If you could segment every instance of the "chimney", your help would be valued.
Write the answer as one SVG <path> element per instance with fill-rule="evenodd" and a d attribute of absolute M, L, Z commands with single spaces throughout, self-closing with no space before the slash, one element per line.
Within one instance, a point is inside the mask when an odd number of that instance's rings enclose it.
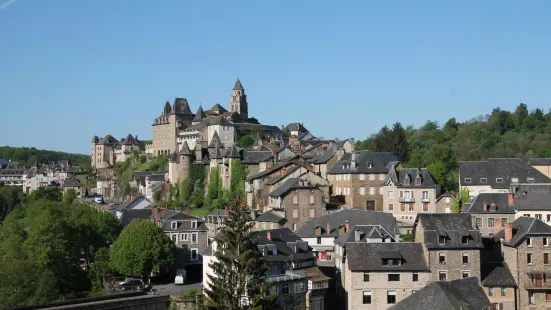
<path fill-rule="evenodd" d="M 485 200 L 483 203 L 483 211 L 486 211 L 484 212 L 488 211 L 488 204 Z"/>
<path fill-rule="evenodd" d="M 350 141 L 354 146 L 355 142 L 355 138 L 349 138 Z"/>
<path fill-rule="evenodd" d="M 514 200 L 513 193 L 508 193 L 508 205 L 510 206 L 514 205 Z"/>
<path fill-rule="evenodd" d="M 168 209 L 167 208 L 163 208 L 162 210 L 162 214 L 164 218 L 168 213 Z"/>
<path fill-rule="evenodd" d="M 501 221 L 498 219 L 497 218 L 494 222 L 494 234 L 495 234 L 501 231 Z"/>
<path fill-rule="evenodd" d="M 512 239 L 513 235 L 512 228 L 512 224 L 510 223 L 506 223 L 505 226 L 505 240 L 506 242 L 510 242 Z"/>
<path fill-rule="evenodd" d="M 297 131 L 301 130 L 300 129 L 300 124 L 297 123 Z"/>
<path fill-rule="evenodd" d="M 225 208 L 225 215 L 228 216 L 229 216 L 229 208 L 227 205 Z"/>
<path fill-rule="evenodd" d="M 345 226 L 346 227 L 346 231 L 349 231 L 350 229 L 350 225 L 347 219 Z"/>
<path fill-rule="evenodd" d="M 276 149 L 272 149 L 272 155 L 274 159 L 274 161 L 277 161 L 277 153 Z"/>
<path fill-rule="evenodd" d="M 326 231 L 327 235 L 330 235 L 331 231 L 331 225 L 328 221 Z"/>
<path fill-rule="evenodd" d="M 286 167 L 283 167 L 281 171 L 281 175 L 284 176 L 288 175 L 287 174 L 287 170 Z"/>
<path fill-rule="evenodd" d="M 270 242 L 272 239 L 272 235 L 271 231 L 268 231 L 267 234 L 267 238 Z"/>
<path fill-rule="evenodd" d="M 263 212 L 263 209 L 261 205 L 259 204 L 257 204 L 257 209 L 259 212 Z"/>
<path fill-rule="evenodd" d="M 281 125 L 281 129 L 283 132 L 284 128 L 284 125 Z"/>
<path fill-rule="evenodd" d="M 360 241 L 361 237 L 361 231 L 359 230 L 355 230 L 355 240 L 356 242 Z"/>
<path fill-rule="evenodd" d="M 255 220 L 256 218 L 256 212 L 254 209 L 250 211 L 250 216 L 252 220 Z"/>

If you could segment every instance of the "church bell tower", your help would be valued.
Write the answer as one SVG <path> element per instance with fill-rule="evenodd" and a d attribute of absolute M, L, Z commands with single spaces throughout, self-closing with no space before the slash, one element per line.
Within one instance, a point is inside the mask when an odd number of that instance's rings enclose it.
<path fill-rule="evenodd" d="M 237 80 L 232 91 L 232 94 L 230 98 L 230 112 L 236 112 L 242 117 L 240 118 L 244 120 L 248 119 L 248 106 L 246 98 L 245 91 L 239 79 Z"/>

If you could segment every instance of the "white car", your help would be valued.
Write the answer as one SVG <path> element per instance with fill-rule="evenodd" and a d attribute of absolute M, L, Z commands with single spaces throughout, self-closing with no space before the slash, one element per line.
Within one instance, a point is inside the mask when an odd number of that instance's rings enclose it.
<path fill-rule="evenodd" d="M 102 197 L 95 197 L 94 201 L 96 202 L 94 203 L 101 204 L 102 202 Z"/>
<path fill-rule="evenodd" d="M 178 269 L 176 272 L 176 274 L 174 282 L 175 285 L 183 285 L 185 281 L 186 275 L 186 270 L 184 269 Z"/>

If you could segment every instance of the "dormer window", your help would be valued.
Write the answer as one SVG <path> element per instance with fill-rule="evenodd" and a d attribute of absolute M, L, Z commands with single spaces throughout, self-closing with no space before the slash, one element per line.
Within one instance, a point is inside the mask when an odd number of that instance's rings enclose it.
<path fill-rule="evenodd" d="M 171 221 L 171 229 L 175 230 L 176 228 L 177 230 L 177 222 L 173 221 L 172 223 Z"/>
<path fill-rule="evenodd" d="M 410 180 L 409 175 L 406 175 L 405 180 L 404 178 L 404 183 L 405 185 L 409 185 L 410 184 Z"/>
<path fill-rule="evenodd" d="M 519 179 L 517 178 L 511 178 L 511 182 L 514 183 L 518 183 L 519 181 Z"/>
<path fill-rule="evenodd" d="M 503 178 L 496 178 L 496 183 L 503 183 Z"/>
<path fill-rule="evenodd" d="M 369 163 L 368 161 L 367 166 L 370 170 L 373 166 L 372 163 Z"/>
<path fill-rule="evenodd" d="M 197 227 L 197 221 L 192 221 L 191 223 L 191 227 L 192 229 L 196 229 Z"/>
<path fill-rule="evenodd" d="M 470 240 L 469 236 L 462 236 L 461 243 L 464 244 L 468 244 L 469 242 L 469 238 Z"/>
<path fill-rule="evenodd" d="M 417 185 L 421 185 L 422 182 L 420 181 L 422 181 L 420 176 L 417 176 L 415 183 Z"/>
<path fill-rule="evenodd" d="M 464 181 L 466 183 L 471 183 L 472 179 L 471 181 L 471 178 L 465 178 Z"/>
<path fill-rule="evenodd" d="M 487 178 L 480 178 L 480 182 L 483 183 L 487 183 Z"/>
<path fill-rule="evenodd" d="M 275 255 L 273 256 L 277 255 L 277 248 L 274 247 L 272 250 L 272 255 Z"/>
<path fill-rule="evenodd" d="M 439 236 L 439 244 L 442 245 L 446 243 L 446 237 L 444 236 Z"/>
<path fill-rule="evenodd" d="M 527 177 L 527 182 L 532 183 L 536 182 L 535 181 L 535 179 L 531 177 L 529 177 L 528 179 Z"/>

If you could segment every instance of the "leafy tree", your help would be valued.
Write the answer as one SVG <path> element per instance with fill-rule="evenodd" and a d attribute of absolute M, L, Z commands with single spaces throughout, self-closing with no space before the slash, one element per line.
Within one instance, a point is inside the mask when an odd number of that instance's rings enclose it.
<path fill-rule="evenodd" d="M 107 280 L 111 279 L 115 276 L 115 272 L 109 263 L 110 259 L 110 248 L 101 248 L 97 250 L 95 255 L 94 260 L 91 266 L 91 275 L 93 288 L 92 291 L 97 294 L 105 293 L 105 289 L 104 284 Z M 112 282 L 111 285 L 115 285 Z"/>
<path fill-rule="evenodd" d="M 220 171 L 218 167 L 212 167 L 210 175 L 210 181 L 208 185 L 207 194 L 205 200 L 205 205 L 210 209 L 217 209 L 222 207 L 224 203 L 222 196 L 222 185 L 221 180 Z"/>
<path fill-rule="evenodd" d="M 139 157 L 139 162 L 142 164 L 146 163 L 147 159 L 146 156 L 143 155 Z"/>
<path fill-rule="evenodd" d="M 285 137 L 290 137 L 291 135 L 291 134 L 290 130 L 286 128 L 286 130 L 285 128 L 282 132 L 282 136 Z"/>
<path fill-rule="evenodd" d="M 73 189 L 68 189 L 63 195 L 63 202 L 65 205 L 69 205 L 70 204 L 77 198 L 76 191 Z"/>
<path fill-rule="evenodd" d="M 0 158 L 10 159 L 14 162 L 19 162 L 20 166 L 30 166 L 36 163 L 37 165 L 44 164 L 51 164 L 61 160 L 69 160 L 70 163 L 85 169 L 89 169 L 91 160 L 89 155 L 65 153 L 56 151 L 40 150 L 33 147 L 11 147 L 5 146 L 0 148 Z"/>
<path fill-rule="evenodd" d="M 238 159 L 232 159 L 231 163 L 230 182 L 230 192 L 234 198 L 235 197 L 241 200 L 245 199 L 245 181 L 248 174 L 248 166 L 240 163 L 242 162 Z"/>
<path fill-rule="evenodd" d="M 63 197 L 63 193 L 61 189 L 57 187 L 39 187 L 39 188 L 32 192 L 31 199 L 36 200 L 45 200 L 61 202 Z"/>
<path fill-rule="evenodd" d="M 214 254 L 215 258 L 210 264 L 214 274 L 208 274 L 209 287 L 206 291 L 207 305 L 215 309 L 274 309 L 274 294 L 266 298 L 264 293 L 270 288 L 270 284 L 266 281 L 266 269 L 262 255 L 254 243 L 252 231 L 253 223 L 249 221 L 247 208 L 241 205 L 240 201 L 234 201 L 227 222 L 218 236 L 216 250 Z M 243 306 L 242 301 L 242 296 L 247 296 L 250 301 L 250 306 Z"/>
<path fill-rule="evenodd" d="M 242 136 L 238 141 L 238 146 L 242 148 L 251 148 L 254 144 L 255 141 L 251 136 L 245 135 L 246 136 Z"/>
<path fill-rule="evenodd" d="M 153 272 L 157 272 L 171 267 L 175 260 L 176 254 L 176 248 L 174 244 L 162 230 L 162 229 L 150 221 L 146 220 L 135 220 L 128 224 L 123 230 L 112 246 L 110 254 L 110 265 L 119 273 L 126 276 L 138 276 L 147 277 Z"/>

